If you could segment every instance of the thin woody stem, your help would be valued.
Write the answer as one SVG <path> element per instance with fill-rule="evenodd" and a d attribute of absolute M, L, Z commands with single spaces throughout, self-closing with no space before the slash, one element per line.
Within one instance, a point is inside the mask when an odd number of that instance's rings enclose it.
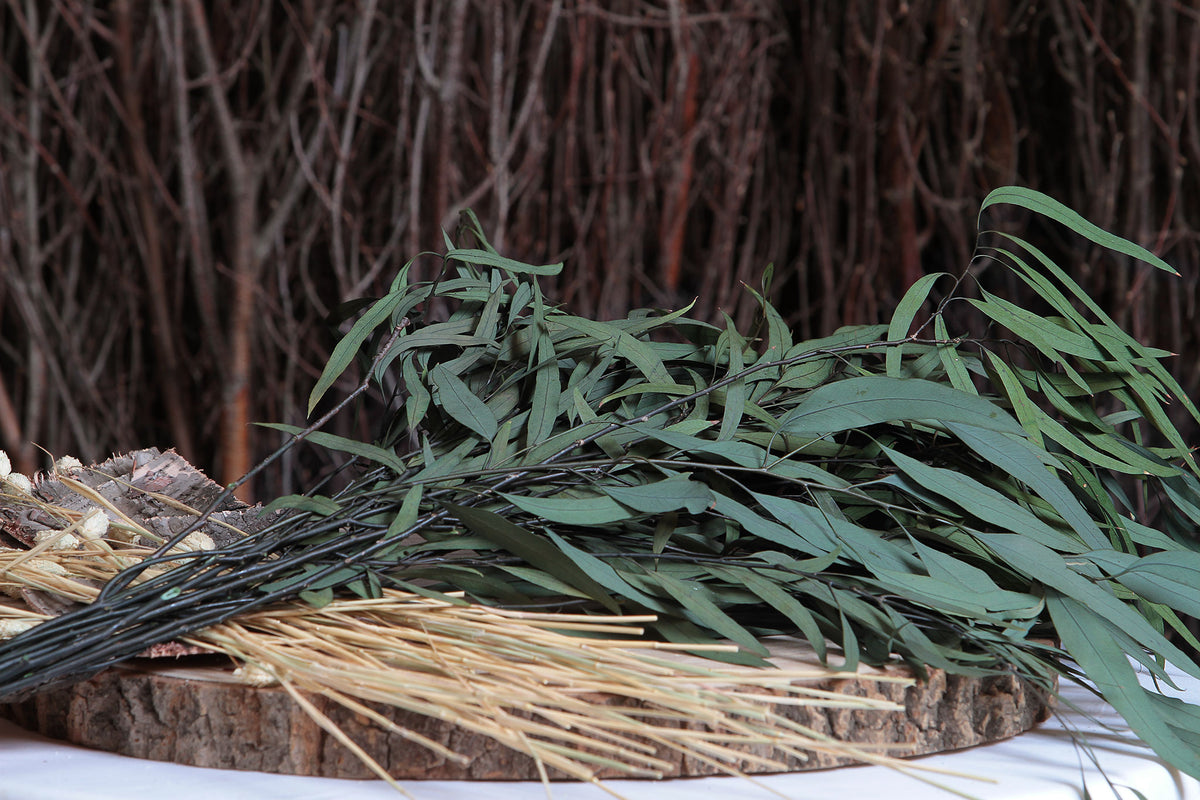
<path fill-rule="evenodd" d="M 226 486 L 223 490 L 190 525 L 161 545 L 152 557 L 126 570 L 105 585 L 96 602 L 103 602 L 127 586 L 147 568 L 155 563 L 154 559 L 165 555 L 192 533 L 197 530 L 243 485 L 298 443 L 320 429 L 354 400 L 368 389 L 375 369 L 389 351 L 401 333 L 410 323 L 406 316 L 395 325 L 389 337 L 378 350 L 363 381 L 339 403 L 303 430 L 293 435 L 287 441 L 240 478 Z"/>

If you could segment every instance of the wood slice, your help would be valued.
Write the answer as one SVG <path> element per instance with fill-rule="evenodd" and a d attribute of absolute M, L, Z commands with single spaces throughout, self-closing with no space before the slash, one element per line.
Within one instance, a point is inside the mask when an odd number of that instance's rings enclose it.
<path fill-rule="evenodd" d="M 374 777 L 343 745 L 313 722 L 281 688 L 253 688 L 234 679 L 230 670 L 211 664 L 164 667 L 159 660 L 142 660 L 105 671 L 92 679 L 0 707 L 0 716 L 38 733 L 80 745 L 131 756 L 199 766 L 345 778 Z M 824 735 L 859 744 L 887 745 L 889 755 L 912 756 L 952 750 L 1007 738 L 1027 730 L 1049 716 L 1048 698 L 1037 688 L 1012 676 L 965 678 L 930 669 L 926 680 L 908 685 L 877 680 L 883 674 L 911 675 L 904 667 L 895 666 L 880 670 L 864 667 L 852 678 L 805 682 L 830 691 L 857 696 L 887 699 L 904 704 L 904 711 L 830 709 L 814 706 L 779 705 L 774 710 Z M 374 727 L 365 719 L 319 696 L 310 700 L 397 779 L 538 780 L 534 761 L 489 739 L 444 722 L 387 707 L 377 709 L 404 728 L 430 738 L 471 759 L 466 765 L 452 762 L 412 742 Z M 774 662 L 785 669 L 819 664 L 806 644 L 782 636 L 771 643 Z M 764 745 L 754 753 L 783 759 L 790 771 L 842 766 L 850 761 L 826 753 L 812 752 L 806 757 L 782 757 Z M 673 765 L 666 778 L 720 774 L 713 766 L 661 750 L 656 754 Z M 747 761 L 736 766 L 748 773 L 766 771 L 757 762 Z M 601 773 L 599 777 L 621 777 L 617 772 Z"/>

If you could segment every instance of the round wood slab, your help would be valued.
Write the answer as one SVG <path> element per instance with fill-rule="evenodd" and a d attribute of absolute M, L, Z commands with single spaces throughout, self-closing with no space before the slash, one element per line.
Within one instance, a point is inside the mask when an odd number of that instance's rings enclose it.
<path fill-rule="evenodd" d="M 179 660 L 189 666 L 162 666 L 163 659 L 134 661 L 67 688 L 50 690 L 20 702 L 0 706 L 0 716 L 49 737 L 119 754 L 199 766 L 347 778 L 375 777 L 343 745 L 313 722 L 281 688 L 257 688 L 235 681 L 229 669 L 195 658 Z M 886 750 L 890 755 L 911 756 L 957 749 L 1011 737 L 1049 717 L 1048 700 L 1040 690 L 1014 677 L 964 678 L 929 669 L 928 680 L 909 685 L 878 681 L 879 674 L 912 674 L 897 665 L 881 671 L 864 666 L 854 677 L 805 683 L 844 694 L 885 699 L 904 704 L 904 712 L 779 705 L 776 711 L 818 732 L 859 744 L 900 745 Z M 375 728 L 365 719 L 319 696 L 310 700 L 395 777 L 400 779 L 537 780 L 534 761 L 485 737 L 447 723 L 387 707 L 378 710 L 400 725 L 472 758 L 466 765 L 455 763 L 401 737 Z M 773 662 L 785 668 L 818 663 L 807 645 L 785 637 L 772 643 Z M 666 778 L 718 774 L 713 766 L 661 750 L 657 755 L 675 766 Z M 819 769 L 850 763 L 831 754 L 814 752 L 808 759 L 784 758 L 790 770 Z M 737 765 L 747 773 L 764 771 L 756 761 Z M 780 757 L 763 747 L 758 753 Z M 619 777 L 618 773 L 601 773 L 598 777 Z"/>

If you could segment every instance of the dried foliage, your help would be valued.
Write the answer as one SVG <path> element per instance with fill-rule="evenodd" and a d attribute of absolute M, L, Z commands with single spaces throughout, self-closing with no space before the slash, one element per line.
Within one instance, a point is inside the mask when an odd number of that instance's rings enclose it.
<path fill-rule="evenodd" d="M 1121 261 L 1109 266 L 1082 250 L 1064 250 L 1063 263 L 1140 339 L 1183 353 L 1197 344 L 1197 172 L 1185 166 L 1200 161 L 1198 13 L 1183 2 L 892 0 L 810 3 L 618 0 L 275 2 L 3 0 L 0 20 L 0 442 L 28 472 L 39 458 L 32 443 L 92 460 L 147 444 L 170 446 L 231 480 L 272 444 L 245 424 L 252 420 L 303 421 L 302 398 L 329 352 L 323 314 L 347 298 L 379 290 L 401 255 L 436 247 L 462 207 L 475 207 L 499 250 L 540 263 L 566 258 L 570 271 L 546 286 L 553 296 L 589 317 L 619 317 L 636 304 L 676 307 L 698 295 L 697 315 L 715 321 L 722 309 L 743 325 L 754 312 L 738 283 L 756 284 L 761 264 L 777 263 L 777 304 L 801 336 L 821 336 L 843 323 L 879 321 L 918 275 L 967 262 L 974 237 L 973 212 L 988 189 L 1015 180 L 1047 190 L 1103 226 L 1149 246 L 1182 268 L 1183 284 L 1167 292 Z M 290 492 L 323 464 L 293 461 L 262 494 Z M 347 420 L 340 432 L 360 436 L 367 428 Z"/>

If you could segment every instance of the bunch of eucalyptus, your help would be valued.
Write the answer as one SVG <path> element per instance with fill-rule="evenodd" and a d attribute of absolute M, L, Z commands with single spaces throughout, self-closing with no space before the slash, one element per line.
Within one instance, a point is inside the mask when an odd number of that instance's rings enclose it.
<path fill-rule="evenodd" d="M 543 611 L 652 614 L 654 635 L 678 644 L 736 643 L 724 659 L 763 664 L 767 635 L 800 634 L 823 659 L 835 647 L 848 668 L 893 660 L 970 675 L 1014 673 L 1052 692 L 1058 678 L 1089 682 L 1164 759 L 1200 778 L 1200 710 L 1139 684 L 1134 662 L 1170 686 L 1166 663 L 1200 678 L 1200 665 L 1175 642 L 1200 649 L 1180 617 L 1200 615 L 1200 553 L 1192 533 L 1200 522 L 1200 482 L 1194 457 L 1164 408 L 1174 401 L 1199 421 L 1200 414 L 1162 364 L 1168 353 L 1146 346 L 1121 329 L 1054 260 L 1017 235 L 985 231 L 975 263 L 1008 270 L 1046 304 L 1035 313 L 978 286 L 975 272 L 925 275 L 906 292 L 889 324 L 846 326 L 820 339 L 798 342 L 761 287 L 758 319 L 749 331 L 697 321 L 687 311 L 634 311 L 623 319 L 597 322 L 547 303 L 538 280 L 561 269 L 507 259 L 493 249 L 468 213 L 434 280 L 410 281 L 411 262 L 400 270 L 386 295 L 343 307 L 347 328 L 310 397 L 310 413 L 357 361 L 374 396 L 383 403 L 376 436 L 369 443 L 282 425 L 271 426 L 348 457 L 341 480 L 271 504 L 289 511 L 264 531 L 214 551 L 163 554 L 118 576 L 92 605 L 23 634 L 0 649 L 0 696 L 114 664 L 147 646 L 295 597 L 319 608 L 343 593 L 375 598 L 387 587 L 454 602 Z M 989 194 L 982 209 L 1008 203 L 1038 213 L 1117 253 L 1174 271 L 1145 249 L 1104 232 L 1043 194 L 1008 187 Z M 985 324 L 974 334 L 951 329 L 968 305 Z M 1133 513 L 1146 505 L 1160 508 L 1153 526 Z"/>

